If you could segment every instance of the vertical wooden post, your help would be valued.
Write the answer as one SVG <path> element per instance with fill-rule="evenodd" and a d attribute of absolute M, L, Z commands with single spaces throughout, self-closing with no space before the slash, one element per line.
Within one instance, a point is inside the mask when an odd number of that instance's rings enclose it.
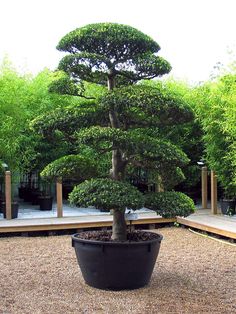
<path fill-rule="evenodd" d="M 202 196 L 202 208 L 207 208 L 208 192 L 207 187 L 208 189 L 207 184 L 207 167 L 203 166 L 205 167 L 202 167 L 201 176 Z"/>
<path fill-rule="evenodd" d="M 5 174 L 5 196 L 6 214 L 6 219 L 13 219 L 11 218 L 12 216 L 11 199 L 11 173 L 10 171 L 6 171 Z"/>
<path fill-rule="evenodd" d="M 211 213 L 213 214 L 217 214 L 217 177 L 214 171 L 211 171 Z"/>
<path fill-rule="evenodd" d="M 57 205 L 57 216 L 58 218 L 62 218 L 63 216 L 63 208 L 62 191 L 62 179 L 58 178 L 56 184 L 56 189 Z"/>

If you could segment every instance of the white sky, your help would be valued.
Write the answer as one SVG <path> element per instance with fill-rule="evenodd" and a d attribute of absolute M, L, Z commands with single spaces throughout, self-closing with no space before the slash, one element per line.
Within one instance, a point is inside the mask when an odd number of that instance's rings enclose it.
<path fill-rule="evenodd" d="M 54 71 L 63 53 L 56 50 L 56 45 L 63 36 L 74 29 L 90 23 L 103 22 L 116 22 L 130 25 L 152 37 L 161 47 L 160 55 L 167 59 L 171 64 L 173 69 L 171 73 L 174 77 L 196 82 L 208 79 L 214 65 L 218 62 L 227 63 L 229 59 L 227 48 L 235 48 L 236 36 L 236 0 L 110 0 L 0 0 L 0 61 L 6 53 L 17 68 L 35 74 L 46 67 Z"/>

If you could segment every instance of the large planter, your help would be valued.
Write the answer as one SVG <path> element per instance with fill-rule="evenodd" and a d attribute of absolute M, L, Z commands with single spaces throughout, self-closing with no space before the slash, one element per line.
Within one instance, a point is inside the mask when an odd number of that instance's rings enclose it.
<path fill-rule="evenodd" d="M 32 195 L 33 189 L 29 187 L 24 187 L 20 192 L 19 190 L 20 195 L 19 193 L 19 197 L 21 196 L 24 200 L 26 202 L 32 202 Z"/>
<path fill-rule="evenodd" d="M 45 210 L 52 210 L 53 197 L 51 196 L 39 196 L 38 198 L 40 209 L 40 210 L 44 211 Z"/>
<path fill-rule="evenodd" d="M 63 198 L 64 199 L 66 199 L 67 201 L 69 194 L 70 193 L 71 193 L 74 187 L 75 186 L 63 184 L 62 188 Z"/>
<path fill-rule="evenodd" d="M 230 200 L 222 199 L 221 202 L 221 210 L 222 214 L 227 215 L 235 215 L 236 213 L 235 206 L 236 208 L 236 200 Z"/>
<path fill-rule="evenodd" d="M 84 280 L 89 285 L 96 288 L 113 290 L 134 289 L 147 285 L 150 280 L 156 260 L 159 252 L 162 235 L 158 234 L 156 239 L 139 242 L 112 242 L 87 240 L 81 239 L 77 237 L 78 233 L 72 236 L 72 245 L 75 250 L 78 263 L 81 269 Z"/>
<path fill-rule="evenodd" d="M 18 188 L 18 195 L 20 199 L 24 199 L 26 190 L 26 189 L 27 188 L 22 186 Z"/>
<path fill-rule="evenodd" d="M 5 196 L 1 195 L 0 196 L 0 213 L 4 212 L 3 211 L 3 204 L 5 201 Z"/>
<path fill-rule="evenodd" d="M 39 190 L 35 190 L 31 192 L 31 204 L 34 205 L 39 205 L 39 197 L 42 195 L 40 191 Z"/>
<path fill-rule="evenodd" d="M 11 219 L 14 219 L 18 217 L 19 204 L 16 202 L 12 202 L 11 207 Z M 2 202 L 2 209 L 4 218 L 6 218 L 6 203 L 4 202 Z"/>

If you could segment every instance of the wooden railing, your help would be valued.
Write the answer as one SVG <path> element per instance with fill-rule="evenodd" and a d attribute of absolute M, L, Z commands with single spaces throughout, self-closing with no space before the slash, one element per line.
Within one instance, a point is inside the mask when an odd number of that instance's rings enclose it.
<path fill-rule="evenodd" d="M 6 219 L 11 219 L 11 213 L 12 209 L 11 203 L 12 205 L 11 198 L 11 172 L 6 170 L 5 175 L 5 189 L 6 211 Z M 207 167 L 202 167 L 201 175 L 202 193 L 202 208 L 207 208 L 208 204 L 208 193 L 207 189 L 208 183 L 208 171 Z M 217 177 L 214 171 L 211 171 L 211 210 L 212 214 L 217 214 Z M 57 215 L 58 219 L 63 217 L 63 209 L 62 186 L 62 179 L 58 179 L 56 183 L 56 189 L 57 211 Z"/>
<path fill-rule="evenodd" d="M 11 183 L 11 172 L 9 171 L 5 171 L 5 193 L 6 213 L 6 219 L 10 220 L 12 217 L 11 212 L 12 214 L 12 210 Z M 57 209 L 57 217 L 59 218 L 63 217 L 63 207 L 62 188 L 62 180 L 60 179 L 58 179 L 56 183 L 56 189 Z"/>

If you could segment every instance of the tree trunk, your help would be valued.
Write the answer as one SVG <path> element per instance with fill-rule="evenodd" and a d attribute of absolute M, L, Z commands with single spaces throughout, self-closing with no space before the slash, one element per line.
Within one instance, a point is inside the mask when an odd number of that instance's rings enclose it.
<path fill-rule="evenodd" d="M 112 234 L 112 238 L 113 240 L 124 241 L 127 239 L 127 229 L 124 214 L 125 214 L 125 210 L 123 210 L 113 209 L 113 219 Z M 112 161 L 111 178 L 115 180 L 121 180 L 124 176 L 125 164 L 122 159 L 122 152 L 118 149 L 114 149 L 112 152 Z M 118 128 L 120 127 L 120 123 L 116 112 L 112 108 L 109 112 L 109 116 L 110 122 L 112 128 Z M 114 76 L 110 75 L 108 78 L 108 90 L 112 90 L 115 86 L 115 80 Z"/>
<path fill-rule="evenodd" d="M 111 178 L 115 180 L 119 180 L 119 181 L 123 179 L 124 177 L 124 173 L 126 164 L 127 163 L 123 161 L 121 153 L 119 149 L 117 149 L 112 151 L 112 165 L 111 174 Z"/>
<path fill-rule="evenodd" d="M 120 126 L 119 120 L 118 119 L 117 114 L 112 108 L 109 112 L 109 117 L 111 125 L 114 128 L 119 128 Z M 114 76 L 109 76 L 108 79 L 108 89 L 109 91 L 113 90 L 113 89 L 115 86 L 115 80 Z"/>
<path fill-rule="evenodd" d="M 112 239 L 115 240 L 119 241 L 123 241 L 127 240 L 127 228 L 124 213 L 125 215 L 125 210 L 121 210 L 115 209 L 113 211 L 113 218 L 112 235 Z"/>
<path fill-rule="evenodd" d="M 111 70 L 110 73 L 108 76 L 107 85 L 108 83 L 108 90 L 110 90 L 114 89 L 115 85 L 115 75 L 111 73 L 113 72 Z"/>
<path fill-rule="evenodd" d="M 124 175 L 124 169 L 122 157 L 122 152 L 118 149 L 116 149 L 112 151 L 112 161 L 111 178 L 113 178 L 115 180 L 121 180 Z M 109 112 L 109 117 L 112 129 L 113 128 L 118 128 L 120 127 L 120 123 L 116 113 L 115 110 L 111 109 Z M 111 76 L 111 74 L 108 78 L 108 90 L 112 90 L 115 86 L 115 81 L 114 76 Z"/>

